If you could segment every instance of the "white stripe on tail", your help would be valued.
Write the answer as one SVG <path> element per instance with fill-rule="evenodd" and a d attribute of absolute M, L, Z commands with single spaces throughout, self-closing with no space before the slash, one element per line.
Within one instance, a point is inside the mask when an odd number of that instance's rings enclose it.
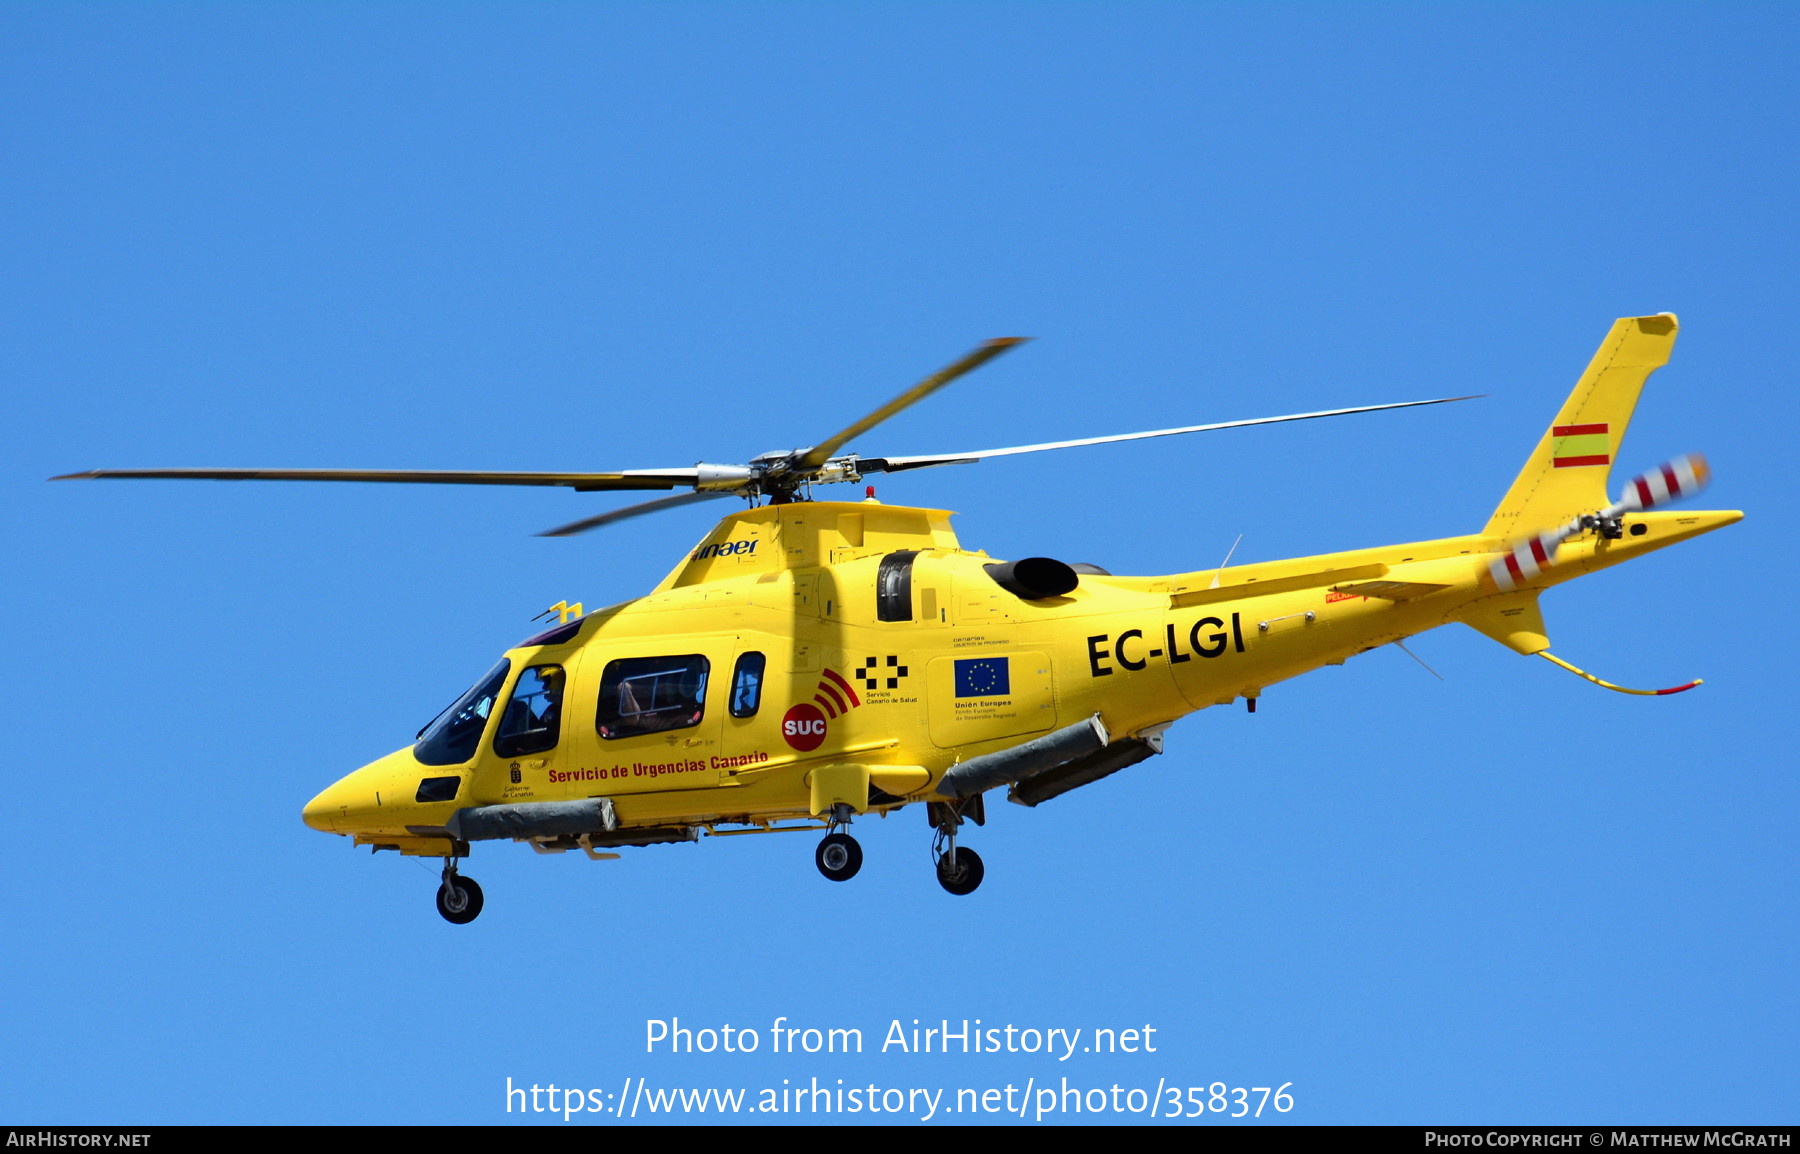
<path fill-rule="evenodd" d="M 1597 513 L 1578 517 L 1559 528 L 1538 534 L 1516 544 L 1488 567 L 1488 579 L 1498 591 L 1510 591 L 1532 581 L 1553 565 L 1556 553 L 1562 542 L 1601 522 L 1614 521 L 1628 513 L 1645 511 L 1700 492 L 1710 479 L 1710 470 L 1702 454 L 1689 454 L 1674 459 L 1627 482 L 1619 501 Z"/>

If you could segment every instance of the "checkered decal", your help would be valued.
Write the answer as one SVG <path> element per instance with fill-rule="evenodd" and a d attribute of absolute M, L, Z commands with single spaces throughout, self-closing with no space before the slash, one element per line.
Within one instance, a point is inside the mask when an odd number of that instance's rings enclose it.
<path fill-rule="evenodd" d="M 909 668 L 901 663 L 898 655 L 888 655 L 884 658 L 873 656 L 867 657 L 856 675 L 863 684 L 865 692 L 884 688 L 890 690 L 898 689 L 901 681 L 909 675 Z"/>

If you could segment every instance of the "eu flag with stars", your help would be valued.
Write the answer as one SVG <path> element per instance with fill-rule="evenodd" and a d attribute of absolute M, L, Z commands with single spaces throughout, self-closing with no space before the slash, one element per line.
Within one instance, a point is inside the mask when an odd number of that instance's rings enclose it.
<path fill-rule="evenodd" d="M 955 697 L 960 698 L 1009 695 L 1010 691 L 1009 657 L 987 657 L 956 660 L 954 665 L 955 683 Z"/>

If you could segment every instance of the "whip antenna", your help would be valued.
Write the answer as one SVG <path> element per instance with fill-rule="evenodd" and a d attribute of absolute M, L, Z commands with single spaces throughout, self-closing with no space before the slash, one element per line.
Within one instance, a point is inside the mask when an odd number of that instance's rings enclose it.
<path fill-rule="evenodd" d="M 1697 679 L 1685 684 L 1669 688 L 1652 690 L 1634 689 L 1620 686 L 1601 679 L 1543 650 L 1538 655 L 1592 683 L 1610 690 L 1631 695 L 1656 696 L 1667 695 L 1683 692 L 1703 684 L 1703 679 Z"/>

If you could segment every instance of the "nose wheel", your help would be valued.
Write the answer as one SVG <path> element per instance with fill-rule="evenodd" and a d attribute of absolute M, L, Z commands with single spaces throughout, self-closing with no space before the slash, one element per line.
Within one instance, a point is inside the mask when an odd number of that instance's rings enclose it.
<path fill-rule="evenodd" d="M 446 859 L 442 882 L 436 894 L 437 911 L 449 922 L 460 925 L 472 922 L 483 909 L 483 893 L 476 881 L 458 874 L 454 859 Z"/>
<path fill-rule="evenodd" d="M 827 834 L 818 845 L 815 852 L 815 862 L 822 875 L 829 880 L 841 882 L 849 880 L 859 872 L 863 861 L 863 855 L 859 842 L 841 830 L 853 820 L 854 812 L 848 804 L 838 803 L 832 806 L 828 817 Z"/>
<path fill-rule="evenodd" d="M 840 882 L 849 880 L 858 873 L 863 861 L 863 854 L 858 842 L 848 834 L 834 832 L 823 838 L 816 849 L 815 860 L 820 873 L 827 879 Z"/>

